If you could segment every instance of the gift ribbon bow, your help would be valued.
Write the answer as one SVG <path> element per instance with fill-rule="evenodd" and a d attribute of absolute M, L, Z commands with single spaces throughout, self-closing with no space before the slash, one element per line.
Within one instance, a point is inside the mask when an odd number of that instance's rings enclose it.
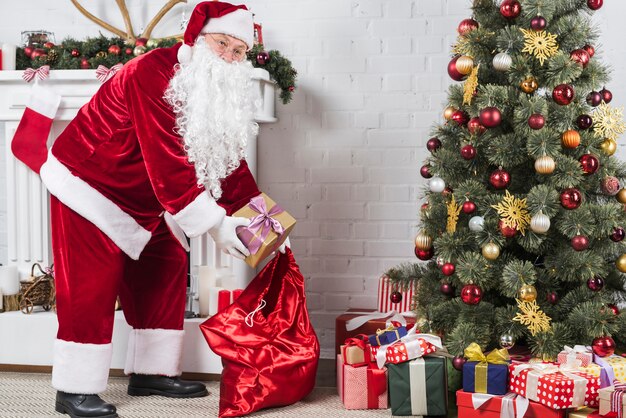
<path fill-rule="evenodd" d="M 480 346 L 476 343 L 471 343 L 464 351 L 464 355 L 468 361 L 473 361 L 478 362 L 475 367 L 475 392 L 482 393 L 487 393 L 488 366 L 490 364 L 503 365 L 508 364 L 510 358 L 507 350 L 505 349 L 492 350 L 489 354 L 485 355 Z"/>
<path fill-rule="evenodd" d="M 413 351 L 415 348 L 415 353 L 409 353 L 409 359 L 412 359 L 422 357 L 423 354 L 419 342 L 419 338 L 431 344 L 439 349 L 443 349 L 441 338 L 437 336 L 429 334 L 420 334 L 416 333 L 416 327 L 413 327 L 408 331 L 406 335 L 390 344 L 384 345 L 379 347 L 376 353 L 376 361 L 379 368 L 383 367 L 386 361 L 386 355 L 388 348 L 396 344 L 404 344 Z"/>
<path fill-rule="evenodd" d="M 27 68 L 22 75 L 22 77 L 26 82 L 30 82 L 34 79 L 39 80 L 43 80 L 49 77 L 50 65 L 43 65 L 37 69 Z"/>
<path fill-rule="evenodd" d="M 277 204 L 276 204 L 268 211 L 265 201 L 260 195 L 250 199 L 249 208 L 260 214 L 251 219 L 251 223 L 246 229 L 250 232 L 250 236 L 244 234 L 240 237 L 252 255 L 256 254 L 272 229 L 277 235 L 283 235 L 284 229 L 280 222 L 271 218 L 285 211 Z M 260 232 L 260 236 L 256 235 Z"/>
<path fill-rule="evenodd" d="M 393 310 L 388 312 L 346 312 L 346 314 L 358 314 L 359 316 L 351 319 L 346 322 L 346 330 L 349 331 L 355 330 L 371 320 L 378 319 L 385 319 L 391 317 L 387 322 L 393 322 L 395 321 L 399 323 L 403 326 L 406 326 L 406 321 L 404 316 L 412 316 L 416 315 L 412 312 L 407 312 L 399 313 Z"/>
<path fill-rule="evenodd" d="M 111 67 L 110 69 L 103 65 L 99 65 L 96 70 L 96 78 L 103 83 L 114 76 L 123 66 L 121 62 Z"/>
<path fill-rule="evenodd" d="M 577 369 L 568 364 L 558 366 L 553 364 L 543 363 L 527 363 L 516 365 L 512 374 L 516 377 L 524 370 L 528 370 L 526 385 L 526 394 L 529 399 L 535 400 L 538 393 L 539 385 L 539 379 L 544 375 L 560 373 L 574 382 L 572 401 L 568 407 L 576 407 L 584 405 L 586 387 L 588 381 L 585 377 L 571 373 L 573 371 L 577 371 Z"/>
<path fill-rule="evenodd" d="M 616 412 L 618 417 L 622 417 L 623 411 L 623 399 L 626 394 L 626 384 L 617 384 L 614 386 L 614 390 L 611 395 L 611 412 Z"/>

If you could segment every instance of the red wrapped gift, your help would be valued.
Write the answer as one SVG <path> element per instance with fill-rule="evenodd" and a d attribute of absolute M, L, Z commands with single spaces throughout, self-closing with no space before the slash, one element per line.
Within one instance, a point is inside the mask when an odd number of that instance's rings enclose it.
<path fill-rule="evenodd" d="M 408 334 L 398 341 L 388 345 L 379 347 L 376 351 L 376 360 L 379 367 L 383 367 L 386 363 L 397 364 L 425 356 L 434 352 L 443 347 L 440 337 L 428 334 L 417 334 L 413 328 Z"/>
<path fill-rule="evenodd" d="M 593 354 L 591 348 L 581 345 L 576 345 L 573 347 L 565 346 L 563 351 L 559 352 L 557 359 L 557 363 L 562 364 L 568 364 L 568 362 L 572 364 L 576 360 L 580 360 L 579 366 L 585 367 L 592 363 L 593 358 Z"/>
<path fill-rule="evenodd" d="M 525 408 L 525 399 L 515 394 L 509 394 L 502 396 L 466 392 L 458 389 L 457 394 L 458 418 L 472 418 L 476 417 L 487 418 L 515 418 L 518 408 Z M 566 418 L 566 410 L 555 410 L 529 400 L 524 418 Z M 476 403 L 477 408 L 473 407 Z"/>
<path fill-rule="evenodd" d="M 342 355 L 337 355 L 337 387 L 340 398 L 346 409 L 388 409 L 387 368 L 378 369 L 373 362 L 366 366 L 355 367 L 343 363 Z"/>
<path fill-rule="evenodd" d="M 401 312 L 408 312 L 412 310 L 413 299 L 415 292 L 415 282 L 411 281 L 407 288 L 401 289 L 398 284 L 394 284 L 388 276 L 384 275 L 379 279 L 378 296 L 378 310 L 381 312 L 388 312 L 392 311 Z"/>
<path fill-rule="evenodd" d="M 569 370 L 551 363 L 523 363 L 521 364 L 510 364 L 509 369 L 509 389 L 513 392 L 554 409 L 576 408 L 584 405 L 594 407 L 598 406 L 600 383 L 600 378 L 581 372 Z"/>

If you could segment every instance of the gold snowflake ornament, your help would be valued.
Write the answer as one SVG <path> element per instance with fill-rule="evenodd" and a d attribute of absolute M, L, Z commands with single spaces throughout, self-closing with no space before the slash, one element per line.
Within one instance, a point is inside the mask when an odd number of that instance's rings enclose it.
<path fill-rule="evenodd" d="M 531 302 L 516 299 L 518 306 L 522 313 L 517 313 L 513 320 L 519 322 L 523 325 L 527 326 L 532 335 L 534 336 L 539 332 L 548 332 L 551 328 L 550 323 L 551 319 L 540 309 L 535 300 Z"/>
<path fill-rule="evenodd" d="M 531 217 L 527 209 L 527 199 L 518 199 L 507 190 L 504 199 L 498 204 L 492 206 L 500 216 L 505 226 L 519 230 L 522 235 L 525 235 L 526 230 L 530 224 Z"/>
<path fill-rule="evenodd" d="M 593 126 L 595 137 L 617 139 L 617 137 L 626 131 L 626 125 L 623 119 L 623 107 L 619 108 L 614 108 L 603 102 L 596 108 L 593 114 L 594 128 Z"/>
<path fill-rule="evenodd" d="M 478 71 L 480 64 L 479 66 L 474 67 L 471 72 L 464 84 L 464 89 L 463 104 L 470 104 L 474 96 L 474 92 L 478 86 Z"/>
<path fill-rule="evenodd" d="M 524 29 L 520 29 L 523 33 L 525 42 L 523 52 L 527 52 L 537 58 L 542 66 L 544 65 L 545 59 L 554 56 L 558 51 L 558 45 L 556 41 L 557 35 L 544 31 L 537 31 Z"/>
<path fill-rule="evenodd" d="M 458 218 L 462 208 L 456 201 L 453 194 L 451 201 L 446 205 L 448 214 L 447 223 L 447 227 L 446 229 L 448 233 L 455 233 L 456 229 Z"/>

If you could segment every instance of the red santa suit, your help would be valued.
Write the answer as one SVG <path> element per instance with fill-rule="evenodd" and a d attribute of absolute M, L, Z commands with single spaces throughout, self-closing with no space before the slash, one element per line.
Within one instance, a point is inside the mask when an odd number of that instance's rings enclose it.
<path fill-rule="evenodd" d="M 219 207 L 203 186 L 198 186 L 196 174 L 182 146 L 182 138 L 175 133 L 175 115 L 163 97 L 176 65 L 179 44 L 171 48 L 157 49 L 131 61 L 98 91 L 57 139 L 40 171 L 42 180 L 52 195 L 51 208 L 52 241 L 55 265 L 59 328 L 55 348 L 52 384 L 58 390 L 70 393 L 99 393 L 105 390 L 111 358 L 111 340 L 115 299 L 119 294 L 126 319 L 133 329 L 130 334 L 125 372 L 174 376 L 181 374 L 180 362 L 187 267 L 186 240 L 181 232 L 190 237 L 202 234 L 220 223 L 224 217 L 259 192 L 245 162 L 223 182 L 223 195 L 219 202 L 226 210 Z"/>

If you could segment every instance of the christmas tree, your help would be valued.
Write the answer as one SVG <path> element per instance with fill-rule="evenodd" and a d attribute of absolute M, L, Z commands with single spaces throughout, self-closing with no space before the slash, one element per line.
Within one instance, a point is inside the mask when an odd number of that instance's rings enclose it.
<path fill-rule="evenodd" d="M 612 93 L 604 87 L 610 73 L 595 50 L 599 31 L 590 23 L 591 14 L 602 6 L 602 0 L 473 0 L 473 16 L 460 22 L 447 73 L 457 82 L 450 87 L 444 123 L 436 126 L 426 148 L 431 152 L 421 170 L 422 176 L 430 179 L 422 207 L 415 251 L 421 262 L 402 265 L 387 272 L 399 285 L 417 280 L 416 311 L 426 321 L 423 330 L 441 334 L 449 351 L 458 357 L 472 341 L 486 349 L 524 345 L 542 359 L 554 359 L 565 345 L 590 344 L 598 355 L 607 355 L 626 341 L 626 320 L 616 305 L 625 298 L 626 249 L 624 239 L 626 191 L 619 186 L 626 176 L 626 166 L 615 158 L 616 140 L 625 130 L 621 109 L 611 108 Z"/>

